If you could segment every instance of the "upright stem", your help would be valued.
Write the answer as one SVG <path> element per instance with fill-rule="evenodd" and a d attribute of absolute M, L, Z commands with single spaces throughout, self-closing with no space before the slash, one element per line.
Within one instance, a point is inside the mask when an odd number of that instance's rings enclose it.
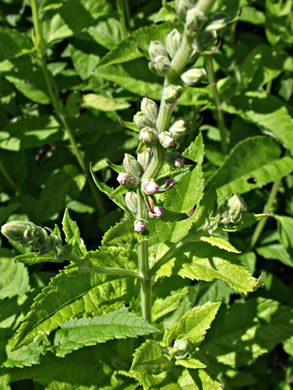
<path fill-rule="evenodd" d="M 77 144 L 71 128 L 63 112 L 62 103 L 59 98 L 57 88 L 51 75 L 47 68 L 46 57 L 46 46 L 43 37 L 40 25 L 38 11 L 37 0 L 31 0 L 32 13 L 34 29 L 34 42 L 36 47 L 40 65 L 46 84 L 51 101 L 57 116 L 61 122 L 68 137 L 74 154 L 82 171 L 85 175 L 100 214 L 104 215 L 105 213 L 99 194 L 89 174 L 89 171 L 80 151 Z"/>
<path fill-rule="evenodd" d="M 9 184 L 17 193 L 21 194 L 21 188 L 19 187 L 18 183 L 15 182 L 9 174 L 2 162 L 0 159 L 0 171 L 3 175 Z"/>
<path fill-rule="evenodd" d="M 214 101 L 215 103 L 217 115 L 216 114 L 218 127 L 220 132 L 222 153 L 223 151 L 224 155 L 226 155 L 228 151 L 227 144 L 227 130 L 225 124 L 224 115 L 221 107 L 221 103 L 219 94 L 217 88 L 215 76 L 213 66 L 213 62 L 212 55 L 206 55 L 205 59 L 206 61 L 206 65 L 208 78 L 212 92 Z"/>
<path fill-rule="evenodd" d="M 148 241 L 143 235 L 138 242 L 138 263 L 140 274 L 142 275 L 141 286 L 141 306 L 143 318 L 150 323 L 152 322 L 152 279 L 149 273 L 148 250 Z M 147 214 L 146 207 L 144 203 L 144 199 L 141 190 L 137 190 L 138 200 L 138 210 L 137 217 L 143 220 L 147 220 Z"/>
<path fill-rule="evenodd" d="M 271 189 L 271 191 L 267 202 L 264 208 L 263 213 L 266 214 L 270 212 L 278 192 L 280 184 L 281 184 L 281 179 L 277 179 L 274 183 Z M 267 221 L 268 217 L 264 217 L 257 225 L 251 240 L 250 247 L 252 249 L 254 248 L 264 228 Z"/>
<path fill-rule="evenodd" d="M 122 34 L 123 39 L 127 37 L 129 33 L 129 9 L 128 0 L 117 0 L 117 7 L 119 15 L 120 23 Z"/>

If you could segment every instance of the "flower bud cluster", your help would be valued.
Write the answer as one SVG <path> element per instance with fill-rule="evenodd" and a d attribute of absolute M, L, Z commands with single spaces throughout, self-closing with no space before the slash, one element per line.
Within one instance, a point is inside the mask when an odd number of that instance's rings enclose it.
<path fill-rule="evenodd" d="M 162 146 L 166 149 L 174 147 L 178 148 L 180 146 L 179 145 L 178 141 L 182 139 L 191 129 L 192 126 L 190 121 L 187 119 L 183 118 L 179 118 L 174 122 L 168 130 L 168 131 L 161 132 L 159 135 L 159 140 Z"/>
<path fill-rule="evenodd" d="M 30 247 L 34 250 L 38 251 L 42 254 L 47 252 L 54 251 L 56 252 L 57 248 L 62 248 L 62 243 L 59 237 L 54 234 L 49 228 L 43 228 L 38 226 L 31 222 L 25 221 L 13 221 L 6 224 L 1 227 L 1 233 L 6 237 L 11 240 L 18 241 L 22 246 L 26 247 Z"/>
<path fill-rule="evenodd" d="M 132 155 L 125 153 L 123 161 L 123 165 L 124 171 L 120 172 L 117 178 L 117 182 L 118 181 L 120 185 L 124 186 L 130 189 L 134 189 L 138 187 L 140 180 L 141 175 L 142 176 L 143 172 L 143 168 L 139 162 Z"/>

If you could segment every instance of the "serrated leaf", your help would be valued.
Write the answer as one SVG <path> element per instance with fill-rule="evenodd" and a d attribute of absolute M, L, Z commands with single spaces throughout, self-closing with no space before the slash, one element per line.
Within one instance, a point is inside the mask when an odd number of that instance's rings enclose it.
<path fill-rule="evenodd" d="M 244 365 L 250 364 L 259 356 L 273 349 L 275 345 L 284 341 L 293 334 L 293 310 L 273 300 L 261 298 L 257 298 L 241 303 L 234 303 L 231 310 L 223 309 L 219 311 L 218 315 L 200 348 L 199 352 L 194 355 L 196 357 L 215 371 L 225 369 L 229 366 L 235 368 Z"/>
<path fill-rule="evenodd" d="M 216 172 L 208 182 L 215 187 L 220 198 L 225 199 L 235 193 L 241 194 L 249 191 L 255 188 L 259 188 L 268 183 L 289 174 L 293 169 L 293 159 L 289 157 L 280 158 L 281 151 L 278 143 L 271 138 L 264 136 L 256 136 L 244 140 L 238 143 L 231 151 L 220 168 Z"/>
<path fill-rule="evenodd" d="M 180 252 L 176 252 L 176 261 L 174 265 L 170 265 L 172 273 L 176 273 L 185 278 L 200 280 L 211 281 L 215 279 L 219 279 L 225 281 L 233 288 L 237 291 L 246 293 L 253 290 L 257 282 L 255 278 L 251 276 L 249 272 L 241 265 L 241 262 L 236 255 L 225 251 L 202 242 L 192 242 L 183 246 L 180 250 Z"/>
<path fill-rule="evenodd" d="M 293 262 L 292 257 L 286 250 L 283 245 L 275 243 L 274 243 L 264 246 L 260 246 L 256 248 L 256 252 L 261 256 L 269 260 L 278 260 L 284 264 L 290 267 L 293 267 Z"/>
<path fill-rule="evenodd" d="M 28 36 L 16 30 L 1 26 L 0 29 L 0 62 L 10 58 L 30 53 L 35 50 Z"/>
<path fill-rule="evenodd" d="M 30 311 L 25 318 L 15 337 L 13 349 L 15 349 L 34 341 L 62 325 L 66 321 L 81 316 L 86 316 L 100 314 L 119 308 L 124 304 L 125 300 L 130 299 L 126 280 L 122 279 L 118 276 L 109 277 L 92 272 L 80 271 L 76 268 L 67 267 L 51 280 L 50 284 L 35 299 Z"/>
<path fill-rule="evenodd" d="M 29 291 L 30 287 L 29 282 L 29 277 L 27 269 L 24 265 L 20 263 L 16 263 L 12 258 L 0 258 L 0 272 L 1 276 L 0 285 L 0 299 L 11 298 L 15 296 L 20 295 L 20 296 Z"/>
<path fill-rule="evenodd" d="M 197 359 L 191 358 L 187 359 L 182 359 L 176 360 L 175 364 L 186 368 L 195 369 L 201 368 L 205 368 L 208 367 Z"/>
<path fill-rule="evenodd" d="M 98 94 L 90 93 L 91 94 L 83 95 L 82 100 L 82 106 L 100 111 L 115 111 L 128 109 L 130 105 L 127 103 L 120 103 L 114 100 Z"/>
<path fill-rule="evenodd" d="M 264 131 L 268 131 L 275 135 L 284 145 L 286 148 L 293 149 L 293 139 L 291 130 L 293 125 L 293 120 L 283 102 L 275 96 L 271 95 L 267 96 L 264 92 L 254 92 L 250 91 L 232 98 L 231 101 L 234 107 L 223 105 L 223 109 L 229 112 L 236 113 L 246 120 L 253 123 Z"/>
<path fill-rule="evenodd" d="M 208 303 L 202 306 L 198 306 L 184 315 L 181 320 L 170 327 L 166 330 L 164 335 L 163 342 L 167 345 L 179 338 L 183 338 L 188 340 L 194 344 L 199 345 L 203 340 L 205 336 L 207 329 L 209 329 L 211 324 L 215 317 L 219 309 L 221 302 L 214 302 Z"/>
<path fill-rule="evenodd" d="M 140 48 L 146 52 L 148 51 L 149 44 L 151 40 L 160 40 L 164 41 L 166 35 L 170 30 L 170 25 L 166 23 L 154 26 L 143 27 L 135 31 L 128 37 L 119 43 L 113 50 L 106 54 L 102 59 L 99 66 L 106 66 L 130 61 L 140 57 L 143 55 L 137 48 L 137 43 Z"/>
<path fill-rule="evenodd" d="M 206 242 L 211 245 L 227 251 L 229 252 L 236 253 L 241 253 L 240 251 L 236 249 L 233 245 L 226 240 L 220 237 L 202 235 L 199 239 L 201 241 Z"/>
<path fill-rule="evenodd" d="M 148 340 L 144 343 L 135 351 L 131 369 L 132 370 L 138 371 L 145 374 L 159 374 L 167 370 L 170 366 L 170 362 L 168 358 L 164 356 L 162 346 L 157 342 L 153 340 Z"/>
<path fill-rule="evenodd" d="M 140 317 L 133 313 L 129 312 L 124 307 L 118 311 L 111 312 L 104 315 L 90 318 L 85 318 L 68 321 L 63 324 L 60 330 L 57 331 L 54 340 L 55 351 L 57 356 L 63 356 L 71 352 L 84 346 L 94 345 L 98 343 L 106 342 L 107 340 L 131 337 L 137 337 L 143 335 L 147 335 L 158 331 L 156 328 Z"/>
<path fill-rule="evenodd" d="M 170 295 L 165 298 L 160 298 L 155 300 L 155 301 L 152 308 L 152 317 L 154 322 L 156 322 L 163 317 L 170 313 L 171 313 L 177 309 L 180 305 L 188 293 L 189 288 L 188 287 L 184 287 L 175 291 L 172 291 Z"/>
<path fill-rule="evenodd" d="M 160 100 L 161 95 L 162 91 L 162 87 L 155 76 L 148 70 L 147 62 L 143 59 L 138 59 L 140 60 L 132 61 L 124 65 L 111 65 L 104 67 L 98 68 L 95 73 L 96 75 L 105 79 L 111 81 L 120 86 L 131 92 L 139 95 L 144 97 L 147 90 L 147 96 L 152 99 L 156 100 Z"/>
<path fill-rule="evenodd" d="M 110 50 L 111 50 L 120 42 L 122 38 L 121 27 L 120 22 L 116 19 L 112 18 L 108 18 L 107 20 L 102 21 L 95 26 L 91 26 L 88 30 L 88 32 L 93 39 L 100 45 Z"/>
<path fill-rule="evenodd" d="M 103 245 L 117 245 L 125 243 L 129 243 L 133 242 L 135 238 L 133 226 L 133 221 L 127 220 L 120 222 L 115 225 L 108 230 L 103 237 L 102 242 Z"/>

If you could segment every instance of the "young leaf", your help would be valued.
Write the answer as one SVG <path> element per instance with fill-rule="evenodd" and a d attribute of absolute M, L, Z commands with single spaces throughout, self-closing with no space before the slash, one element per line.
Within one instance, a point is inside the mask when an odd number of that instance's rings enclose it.
<path fill-rule="evenodd" d="M 233 245 L 221 237 L 209 236 L 202 235 L 199 239 L 201 241 L 206 242 L 213 246 L 215 246 L 221 249 L 225 250 L 229 252 L 237 253 L 241 253 L 240 251 L 236 249 Z"/>
<path fill-rule="evenodd" d="M 131 337 L 137 337 L 143 335 L 147 335 L 158 331 L 156 328 L 140 317 L 133 313 L 129 312 L 124 308 L 122 308 L 118 311 L 113 311 L 102 316 L 98 316 L 90 318 L 85 318 L 67 321 L 61 327 L 56 333 L 54 340 L 55 351 L 57 356 L 64 356 L 69 353 L 84 346 L 94 345 L 98 343 L 106 342 L 107 340 Z"/>
<path fill-rule="evenodd" d="M 277 142 L 271 138 L 264 136 L 258 136 L 246 139 L 238 143 L 232 150 L 222 165 L 209 181 L 217 190 L 217 192 L 221 199 L 226 199 L 234 193 L 242 194 L 252 189 L 261 187 L 266 184 L 290 173 L 293 169 L 293 159 L 289 157 L 280 158 L 281 151 Z"/>
<path fill-rule="evenodd" d="M 30 252 L 32 253 L 26 253 L 19 255 L 14 258 L 15 261 L 30 265 L 44 263 L 42 262 L 55 263 L 60 263 L 65 262 L 63 261 L 65 260 L 56 258 L 56 256 L 52 253 L 50 254 L 48 253 L 40 255 L 35 255 L 37 254 Z"/>
<path fill-rule="evenodd" d="M 199 345 L 205 337 L 206 332 L 209 328 L 217 313 L 222 302 L 213 302 L 211 303 L 207 303 L 202 306 L 198 306 L 184 315 L 181 320 L 166 330 L 164 336 L 163 340 L 166 345 L 168 345 L 173 341 L 179 338 L 183 338 L 190 341 L 194 344 Z"/>
<path fill-rule="evenodd" d="M 113 245 L 130 244 L 130 243 L 135 241 L 135 235 L 133 227 L 133 221 L 129 220 L 125 220 L 123 221 L 118 223 L 109 229 L 105 234 L 102 240 L 102 244 L 105 245 Z"/>
<path fill-rule="evenodd" d="M 80 236 L 80 232 L 78 227 L 75 221 L 72 221 L 72 220 L 69 214 L 68 209 L 66 209 L 64 215 L 62 222 L 63 227 L 63 231 L 65 234 L 67 244 L 70 246 L 72 252 L 77 255 L 81 257 L 87 256 L 86 255 L 87 251 L 83 240 Z"/>

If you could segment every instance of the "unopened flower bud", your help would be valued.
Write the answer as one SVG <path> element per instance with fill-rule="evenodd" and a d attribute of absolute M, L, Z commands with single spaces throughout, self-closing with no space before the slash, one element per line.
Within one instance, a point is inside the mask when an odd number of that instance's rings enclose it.
<path fill-rule="evenodd" d="M 130 191 L 132 192 L 127 192 L 125 196 L 125 201 L 128 208 L 131 212 L 136 213 L 137 213 L 138 207 L 137 202 L 138 204 L 138 198 L 136 192 Z"/>
<path fill-rule="evenodd" d="M 166 154 L 166 162 L 171 166 L 177 169 L 183 168 L 184 166 L 184 157 L 179 153 L 175 151 L 171 152 Z"/>
<path fill-rule="evenodd" d="M 149 68 L 150 70 L 154 70 L 158 75 L 163 77 L 169 72 L 171 64 L 167 56 L 160 55 L 156 57 L 155 60 L 149 63 Z"/>
<path fill-rule="evenodd" d="M 151 59 L 153 62 L 158 56 L 162 56 L 166 57 L 167 56 L 167 52 L 165 47 L 163 43 L 162 42 L 158 40 L 153 40 L 155 41 L 150 41 L 149 47 L 148 51 Z"/>
<path fill-rule="evenodd" d="M 170 350 L 170 355 L 176 359 L 186 359 L 191 354 L 192 350 L 192 346 L 188 340 L 184 339 L 179 339 L 175 340 L 172 350 Z"/>
<path fill-rule="evenodd" d="M 172 177 L 168 176 L 164 177 L 162 177 L 157 180 L 159 186 L 158 191 L 158 193 L 162 193 L 165 192 L 170 189 L 174 187 L 175 183 L 175 181 Z"/>
<path fill-rule="evenodd" d="M 191 123 L 188 119 L 182 118 L 181 118 L 176 121 L 173 124 L 170 128 L 169 131 L 175 139 L 177 137 L 183 136 L 188 133 L 191 128 Z"/>
<path fill-rule="evenodd" d="M 132 155 L 125 153 L 123 161 L 123 166 L 126 172 L 138 178 L 142 175 L 143 171 L 142 167 L 141 166 L 136 159 Z"/>
<path fill-rule="evenodd" d="M 187 11 L 186 16 L 185 31 L 192 34 L 196 28 L 196 31 L 200 30 L 203 26 L 207 19 L 206 15 L 198 8 L 194 7 Z"/>
<path fill-rule="evenodd" d="M 164 148 L 169 148 L 174 146 L 175 144 L 175 140 L 173 136 L 170 132 L 164 131 L 159 134 L 159 140 L 161 144 Z"/>
<path fill-rule="evenodd" d="M 182 87 L 181 86 L 171 85 L 164 89 L 164 100 L 166 104 L 171 104 L 175 102 L 180 96 L 181 91 Z"/>
<path fill-rule="evenodd" d="M 120 185 L 127 186 L 125 187 L 135 188 L 138 184 L 139 180 L 134 176 L 127 172 L 122 172 L 118 175 L 117 179 Z"/>
<path fill-rule="evenodd" d="M 213 19 L 205 28 L 205 31 L 215 31 L 226 27 L 227 25 L 227 15 L 224 13 L 219 13 L 221 12 L 214 14 Z"/>
<path fill-rule="evenodd" d="M 170 57 L 173 58 L 175 55 L 180 45 L 182 40 L 182 36 L 181 35 L 177 29 L 173 29 L 166 37 L 165 42 L 167 51 Z"/>
<path fill-rule="evenodd" d="M 179 20 L 185 22 L 186 14 L 187 12 L 192 6 L 189 0 L 175 0 L 175 4 L 176 14 Z"/>
<path fill-rule="evenodd" d="M 142 151 L 143 152 L 138 152 L 137 155 L 137 160 L 140 164 L 145 172 L 150 162 L 152 156 L 151 149 L 149 148 L 147 148 Z"/>
<path fill-rule="evenodd" d="M 139 233 L 143 233 L 143 232 L 145 229 L 147 225 L 148 224 L 144 221 L 139 220 L 135 220 L 134 225 L 134 230 Z"/>
<path fill-rule="evenodd" d="M 153 145 L 157 142 L 158 138 L 158 136 L 156 131 L 154 128 L 146 127 L 140 131 L 139 138 L 139 140 L 143 143 L 147 145 Z"/>
<path fill-rule="evenodd" d="M 204 68 L 192 68 L 182 74 L 181 77 L 181 78 L 185 85 L 191 86 L 195 84 L 201 80 L 202 78 L 206 76 L 206 72 Z"/>
<path fill-rule="evenodd" d="M 156 103 L 152 100 L 145 97 L 145 98 L 142 99 L 141 106 L 141 110 L 152 122 L 154 124 L 156 123 L 158 115 L 158 107 Z"/>
<path fill-rule="evenodd" d="M 152 195 L 156 193 L 157 193 L 159 186 L 157 182 L 153 179 L 144 179 L 142 183 L 141 188 L 144 193 L 148 195 Z"/>
<path fill-rule="evenodd" d="M 155 206 L 153 211 L 154 211 L 155 216 L 159 218 L 159 217 L 163 216 L 165 210 L 164 209 L 164 208 L 157 206 Z"/>
<path fill-rule="evenodd" d="M 228 200 L 227 205 L 228 210 L 230 223 L 239 223 L 242 217 L 243 213 L 246 209 L 246 206 L 244 200 L 237 194 L 235 194 Z"/>
<path fill-rule="evenodd" d="M 150 118 L 143 113 L 144 112 L 139 111 L 134 115 L 133 120 L 135 125 L 140 129 L 144 128 L 145 127 L 151 127 L 153 126 L 153 122 L 149 119 Z"/>

